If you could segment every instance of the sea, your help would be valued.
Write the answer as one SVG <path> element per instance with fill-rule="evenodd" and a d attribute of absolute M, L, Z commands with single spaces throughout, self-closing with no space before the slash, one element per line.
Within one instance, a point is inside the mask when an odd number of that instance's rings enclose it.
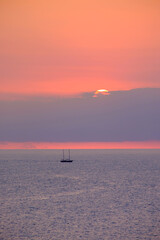
<path fill-rule="evenodd" d="M 74 150 L 71 150 L 72 163 L 61 163 L 62 154 L 62 150 L 0 150 L 0 240 L 108 240 L 133 240 L 137 239 L 156 240 L 160 240 L 160 150 L 98 150 L 94 149 L 90 150 Z"/>

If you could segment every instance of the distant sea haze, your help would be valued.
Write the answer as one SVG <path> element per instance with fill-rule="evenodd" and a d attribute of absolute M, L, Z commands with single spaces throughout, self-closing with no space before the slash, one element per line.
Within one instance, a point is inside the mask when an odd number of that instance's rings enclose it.
<path fill-rule="evenodd" d="M 53 142 L 0 142 L 0 149 L 160 149 L 160 141 L 146 141 L 142 142 L 57 142 L 59 143 Z"/>

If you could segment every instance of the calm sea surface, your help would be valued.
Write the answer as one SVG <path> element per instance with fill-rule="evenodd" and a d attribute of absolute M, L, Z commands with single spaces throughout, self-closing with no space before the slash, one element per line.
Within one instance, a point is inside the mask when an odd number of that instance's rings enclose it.
<path fill-rule="evenodd" d="M 0 176 L 0 212 L 1 216 L 0 231 L 0 240 L 13 240 L 17 239 L 34 240 L 110 240 L 120 240 L 148 239 L 160 240 L 160 150 L 71 150 L 71 156 L 74 161 L 71 163 L 59 163 L 62 156 L 61 150 L 0 150 L 0 167 L 1 171 Z"/>

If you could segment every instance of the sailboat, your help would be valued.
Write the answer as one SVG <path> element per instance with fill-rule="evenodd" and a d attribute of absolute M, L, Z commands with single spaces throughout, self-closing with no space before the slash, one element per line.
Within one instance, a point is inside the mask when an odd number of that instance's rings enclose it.
<path fill-rule="evenodd" d="M 62 158 L 60 162 L 70 162 L 74 161 L 70 159 L 70 148 L 68 151 L 69 157 L 65 159 L 64 154 L 64 149 L 63 152 L 63 160 Z"/>

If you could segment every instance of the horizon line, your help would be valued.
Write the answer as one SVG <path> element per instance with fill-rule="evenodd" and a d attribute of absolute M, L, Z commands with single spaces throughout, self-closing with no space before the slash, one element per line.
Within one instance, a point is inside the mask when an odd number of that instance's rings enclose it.
<path fill-rule="evenodd" d="M 160 149 L 160 141 L 137 141 L 111 142 L 6 142 L 8 141 L 2 142 L 1 140 L 0 145 L 0 149 L 2 150 L 17 149 Z"/>

